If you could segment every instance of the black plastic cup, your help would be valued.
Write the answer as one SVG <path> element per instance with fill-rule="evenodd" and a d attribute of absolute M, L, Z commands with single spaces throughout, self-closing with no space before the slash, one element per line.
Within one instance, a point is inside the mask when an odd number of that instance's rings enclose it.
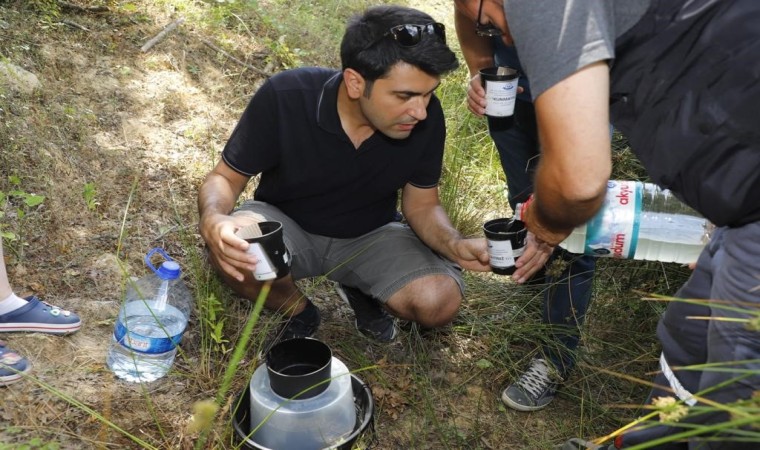
<path fill-rule="evenodd" d="M 295 338 L 280 342 L 273 346 L 266 355 L 266 364 L 272 391 L 283 398 L 292 399 L 306 399 L 314 397 L 325 391 L 330 384 L 332 355 L 331 349 L 324 343 L 318 340 L 310 338 Z"/>
<path fill-rule="evenodd" d="M 249 251 L 258 257 L 259 261 L 254 272 L 254 278 L 261 281 L 275 279 L 279 279 L 287 275 L 290 271 L 291 258 L 283 239 L 283 228 L 282 223 L 275 221 L 266 221 L 258 223 L 262 236 L 244 239 L 250 244 Z"/>
<path fill-rule="evenodd" d="M 491 118 L 501 118 L 510 117 L 514 114 L 514 110 L 518 87 L 519 72 L 516 69 L 508 67 L 490 67 L 479 70 L 482 85 L 485 91 L 486 103 L 485 115 Z"/>
<path fill-rule="evenodd" d="M 504 218 L 499 218 L 488 221 L 484 224 L 483 228 L 487 241 L 490 260 L 490 265 L 494 273 L 502 275 L 511 275 L 516 269 L 515 262 L 523 253 L 526 243 L 527 230 L 523 222 L 514 219 Z"/>

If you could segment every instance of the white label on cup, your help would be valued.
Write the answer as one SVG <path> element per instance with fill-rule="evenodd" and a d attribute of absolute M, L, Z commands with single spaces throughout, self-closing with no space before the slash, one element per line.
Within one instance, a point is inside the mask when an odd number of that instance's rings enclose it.
<path fill-rule="evenodd" d="M 505 81 L 485 81 L 486 103 L 486 109 L 485 114 L 492 117 L 504 117 L 513 116 L 518 84 L 518 78 Z"/>
<path fill-rule="evenodd" d="M 270 260 L 259 243 L 254 242 L 249 244 L 248 253 L 253 255 L 259 260 L 254 271 L 254 278 L 259 281 L 275 279 L 277 275 L 272 265 Z"/>
<path fill-rule="evenodd" d="M 524 248 L 513 249 L 510 240 L 498 241 L 492 241 L 488 240 L 488 247 L 490 258 L 490 264 L 492 267 L 503 268 L 513 267 L 517 258 L 523 254 Z"/>

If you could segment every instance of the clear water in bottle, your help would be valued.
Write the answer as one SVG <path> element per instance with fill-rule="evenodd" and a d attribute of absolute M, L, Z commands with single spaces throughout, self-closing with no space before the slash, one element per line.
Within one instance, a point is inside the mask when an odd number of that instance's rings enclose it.
<path fill-rule="evenodd" d="M 683 263 L 696 262 L 706 243 L 707 233 L 705 219 L 697 217 L 677 214 L 657 213 L 645 213 L 643 216 L 634 259 L 646 260 L 669 261 Z"/>
<path fill-rule="evenodd" d="M 653 184 L 628 181 L 610 181 L 608 185 L 608 194 L 604 206 L 596 216 L 586 224 L 573 230 L 572 234 L 559 245 L 573 253 L 583 253 L 596 256 L 624 258 L 667 262 L 690 263 L 697 260 L 701 251 L 707 243 L 714 226 L 708 221 L 672 195 L 670 191 L 661 189 Z"/>
<path fill-rule="evenodd" d="M 161 248 L 154 248 L 145 255 L 146 265 L 154 272 L 128 284 L 125 301 L 118 314 L 106 360 L 108 367 L 120 378 L 133 382 L 150 382 L 167 374 L 174 362 L 177 350 L 193 307 L 193 298 L 187 287 L 180 278 L 181 272 L 179 264 L 173 260 Z M 157 269 L 151 262 L 151 257 L 157 253 L 161 254 L 165 260 Z"/>
<path fill-rule="evenodd" d="M 632 259 L 667 262 L 674 262 L 683 264 L 696 262 L 709 237 L 709 233 L 712 227 L 702 218 L 677 214 L 657 213 L 643 213 L 635 250 Z M 586 226 L 574 229 L 572 233 L 560 246 L 574 253 L 583 253 L 586 245 Z M 586 251 L 587 254 L 598 256 L 614 256 L 601 247 L 597 248 L 591 247 L 593 253 Z"/>
<path fill-rule="evenodd" d="M 134 382 L 149 382 L 164 376 L 172 366 L 176 355 L 176 347 L 187 324 L 187 318 L 180 310 L 170 305 L 164 304 L 161 310 L 160 300 L 148 301 L 137 300 L 127 303 L 119 314 L 107 360 L 108 367 L 119 377 Z"/>

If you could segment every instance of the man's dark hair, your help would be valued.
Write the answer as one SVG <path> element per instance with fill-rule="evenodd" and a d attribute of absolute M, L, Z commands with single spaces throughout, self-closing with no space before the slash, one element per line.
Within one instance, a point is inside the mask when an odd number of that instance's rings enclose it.
<path fill-rule="evenodd" d="M 353 16 L 349 21 L 341 45 L 342 69 L 350 68 L 362 75 L 367 81 L 372 82 L 386 75 L 395 64 L 402 61 L 416 67 L 432 76 L 440 76 L 457 68 L 459 64 L 454 53 L 439 36 L 425 33 L 417 45 L 406 47 L 398 44 L 391 35 L 383 37 L 392 27 L 405 24 L 415 24 L 422 25 L 436 22 L 431 16 L 419 10 L 395 5 L 383 5 L 370 8 L 360 14 Z"/>

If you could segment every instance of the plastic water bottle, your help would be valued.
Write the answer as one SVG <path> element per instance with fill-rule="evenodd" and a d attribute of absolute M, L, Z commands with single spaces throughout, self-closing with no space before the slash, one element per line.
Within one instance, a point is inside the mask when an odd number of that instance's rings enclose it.
<path fill-rule="evenodd" d="M 165 375 L 173 364 L 179 344 L 191 313 L 193 301 L 190 292 L 180 277 L 181 271 L 178 263 L 171 259 L 161 248 L 154 248 L 146 254 L 145 261 L 152 273 L 134 282 L 130 282 L 127 289 L 126 298 L 118 314 L 107 357 L 107 365 L 118 377 L 131 382 L 151 382 Z M 156 269 L 151 262 L 151 257 L 157 253 L 164 257 L 165 261 Z"/>
<path fill-rule="evenodd" d="M 559 245 L 572 253 L 581 253 L 594 256 L 682 263 L 696 262 L 700 253 L 709 240 L 714 225 L 679 200 L 668 190 L 664 190 L 653 184 L 634 181 L 611 181 L 608 184 L 607 196 L 601 209 L 589 222 L 573 230 L 572 234 Z"/>

